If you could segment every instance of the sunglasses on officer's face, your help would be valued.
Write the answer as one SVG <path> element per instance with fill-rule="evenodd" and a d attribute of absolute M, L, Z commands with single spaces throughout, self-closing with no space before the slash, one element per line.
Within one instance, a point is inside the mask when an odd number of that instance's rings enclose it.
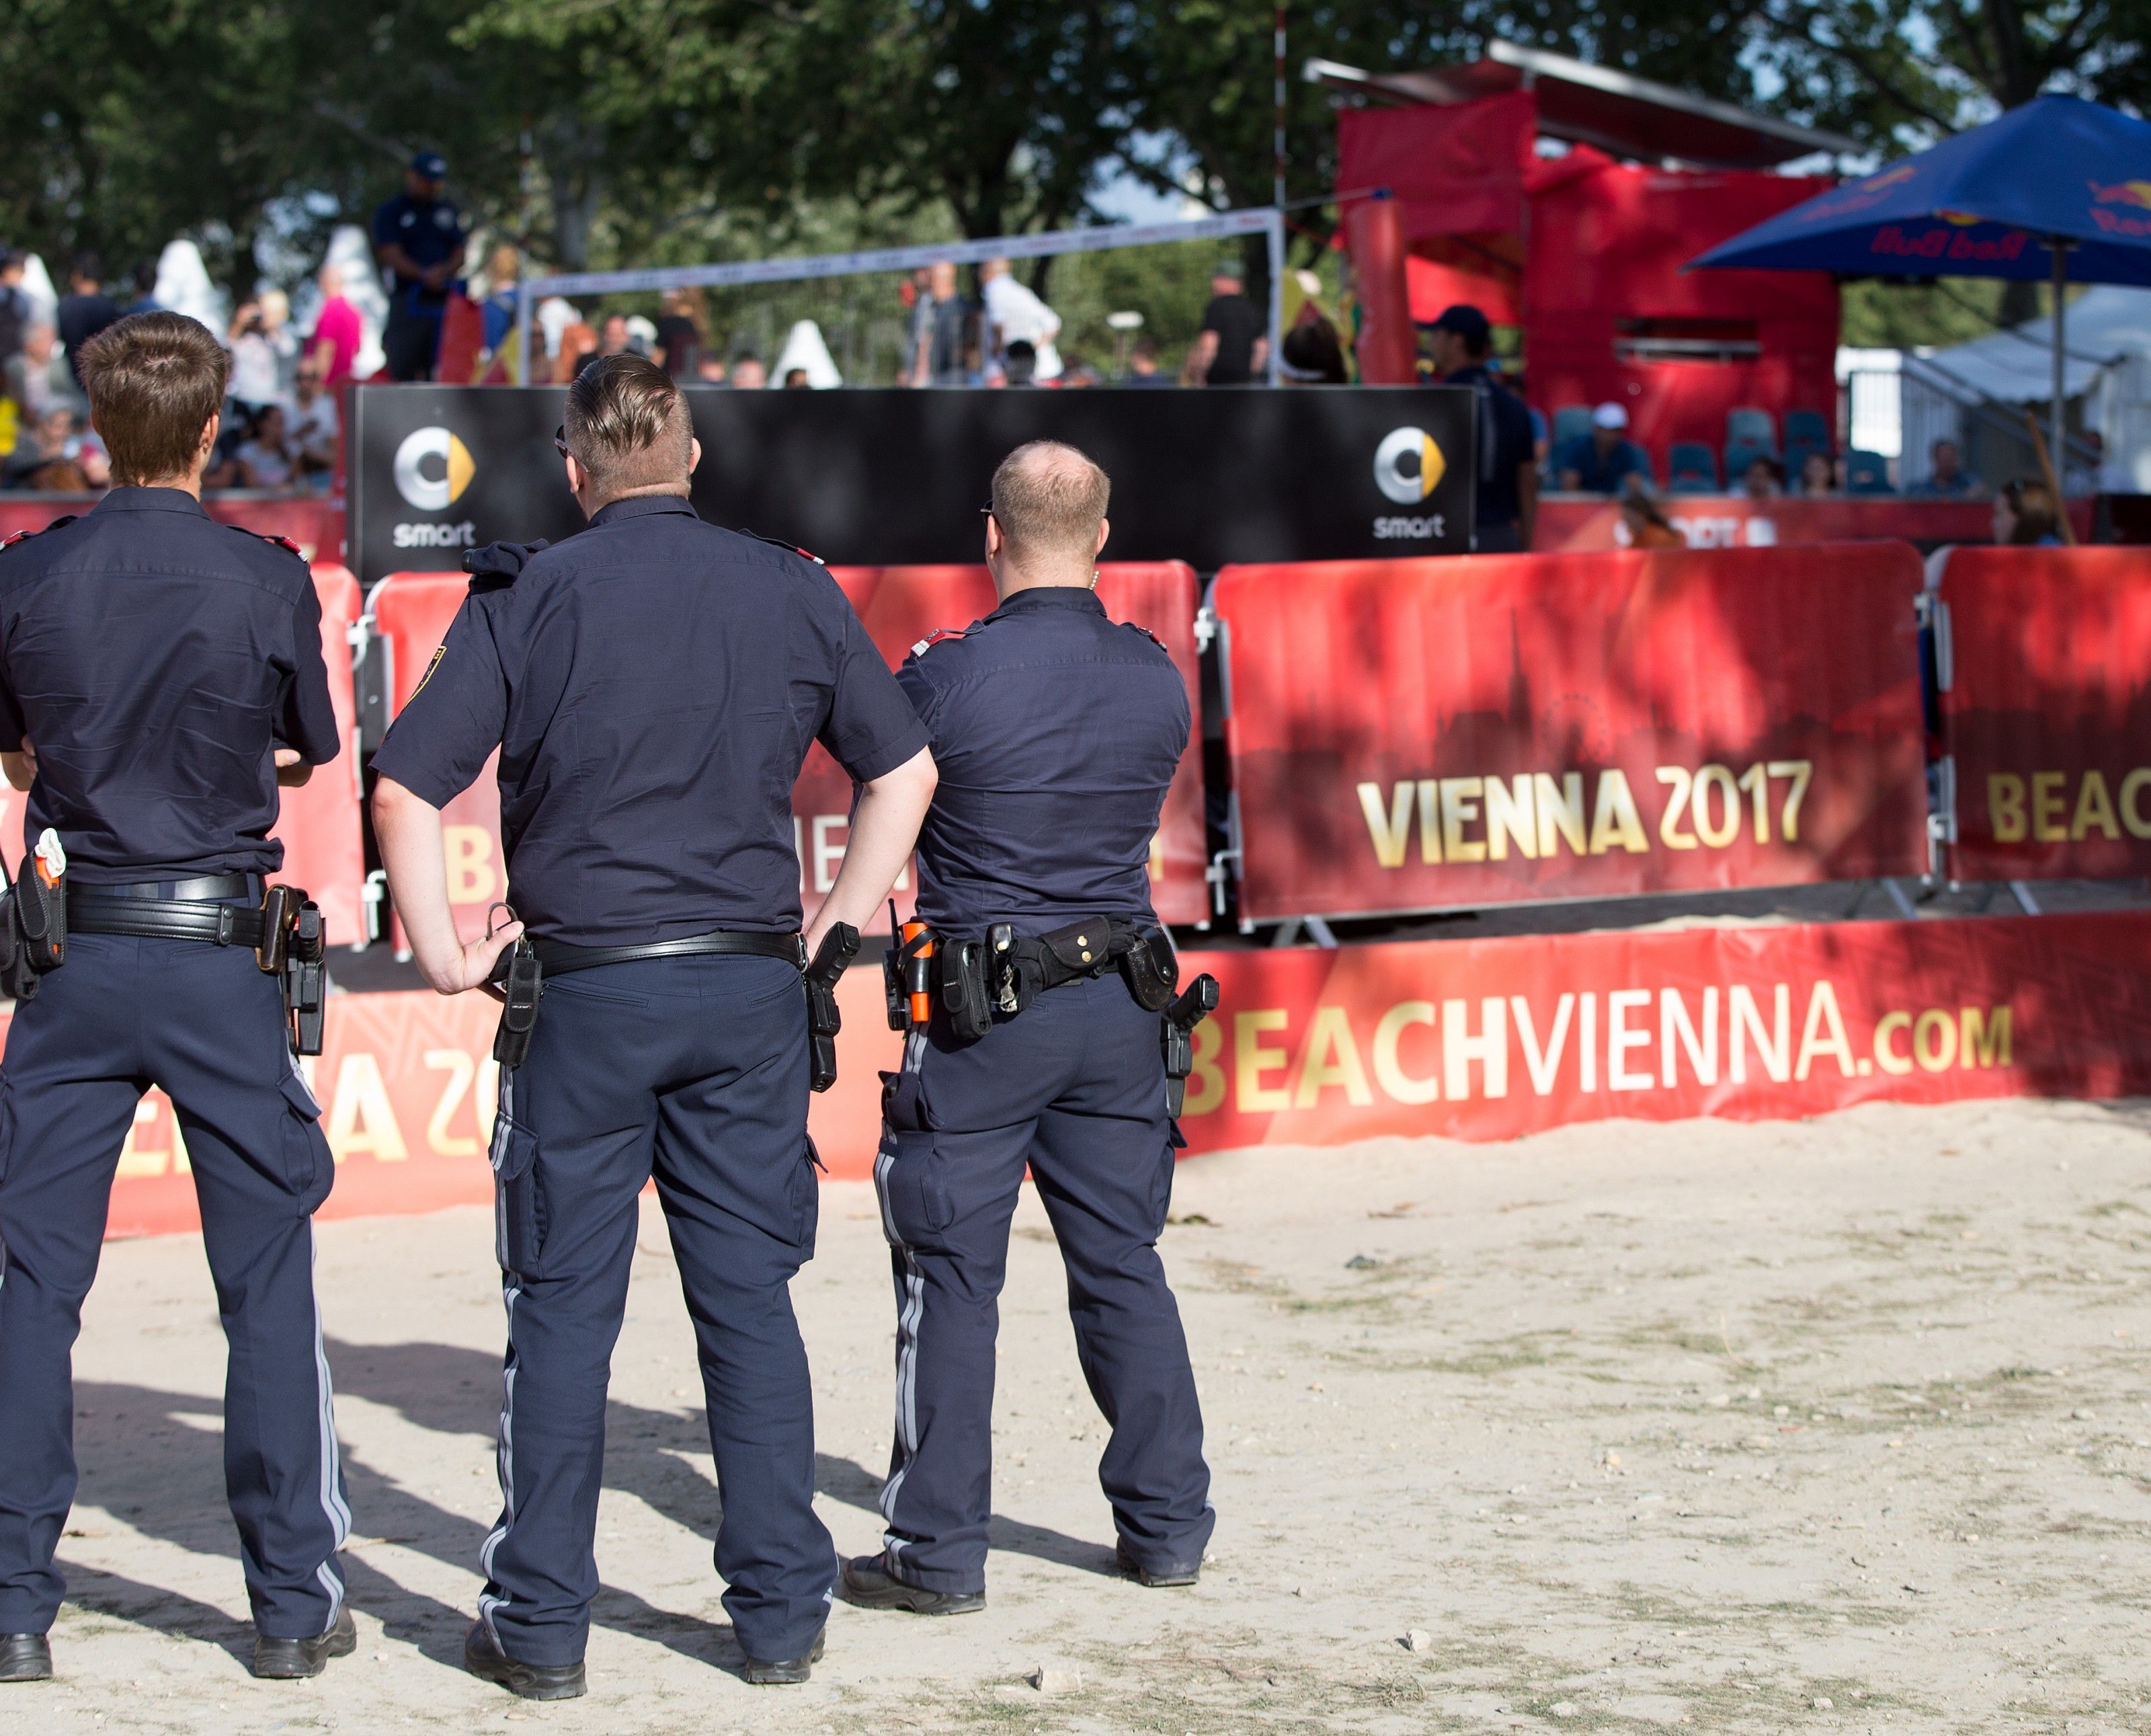
<path fill-rule="evenodd" d="M 994 507 L 989 504 L 982 507 L 979 509 L 980 515 L 984 518 L 990 519 L 994 517 Z"/>
<path fill-rule="evenodd" d="M 564 457 L 572 458 L 574 455 L 564 440 L 564 424 L 557 428 L 552 442 L 559 453 Z"/>

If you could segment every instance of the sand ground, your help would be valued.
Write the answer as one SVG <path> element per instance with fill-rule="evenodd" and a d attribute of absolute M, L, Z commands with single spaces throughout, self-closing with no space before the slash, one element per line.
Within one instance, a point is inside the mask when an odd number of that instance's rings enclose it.
<path fill-rule="evenodd" d="M 483 1212 L 323 1225 L 319 1271 L 357 1525 L 348 1561 L 360 1650 L 308 1684 L 254 1683 L 235 1545 L 220 1499 L 217 1401 L 223 1354 L 198 1244 L 180 1237 L 111 1247 L 77 1354 L 82 1491 L 62 1549 L 73 1594 L 54 1632 L 60 1680 L 0 1691 L 0 1729 L 219 1732 L 465 1730 L 540 1723 L 563 1732 L 1385 1732 L 1506 1729 L 2151 1731 L 2150 1386 L 2151 1106 L 2004 1103 L 1915 1111 L 1881 1106 L 1804 1125 L 1598 1125 L 1491 1148 L 1426 1141 L 1209 1156 L 1182 1167 L 1164 1252 L 1180 1291 L 1207 1412 L 1220 1527 L 1199 1589 L 1148 1592 L 1111 1575 L 1111 1526 L 1094 1479 L 1104 1431 L 1078 1376 L 1050 1235 L 1033 1198 L 1020 1213 L 1004 1313 L 991 1602 L 984 1614 L 939 1622 L 838 1607 L 826 1662 L 801 1689 L 746 1688 L 707 1558 L 716 1506 L 687 1327 L 657 1221 L 648 1218 L 615 1377 L 588 1698 L 530 1707 L 463 1675 L 455 1660 L 478 1587 L 473 1557 L 498 1506 L 491 1456 L 502 1320 Z M 796 1286 L 818 1389 L 822 1511 L 843 1550 L 871 1550 L 891 1404 L 892 1297 L 869 1189 L 826 1188 L 820 1255 Z M 1050 1694 L 1025 1682 L 1042 1665 L 1081 1680 Z"/>

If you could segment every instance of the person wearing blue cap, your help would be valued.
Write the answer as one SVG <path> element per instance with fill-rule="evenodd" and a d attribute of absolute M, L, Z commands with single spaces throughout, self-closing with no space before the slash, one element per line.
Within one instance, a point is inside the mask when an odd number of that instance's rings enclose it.
<path fill-rule="evenodd" d="M 372 245 L 390 299 L 383 344 L 389 377 L 398 382 L 429 380 L 433 377 L 449 288 L 463 269 L 468 235 L 458 208 L 443 195 L 448 164 L 437 152 L 422 151 L 413 157 L 405 175 L 405 191 L 379 206 L 372 220 Z"/>

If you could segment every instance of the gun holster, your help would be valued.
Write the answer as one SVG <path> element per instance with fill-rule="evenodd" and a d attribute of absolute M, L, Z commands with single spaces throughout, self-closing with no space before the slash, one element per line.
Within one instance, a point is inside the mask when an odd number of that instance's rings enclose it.
<path fill-rule="evenodd" d="M 499 956 L 489 980 L 503 991 L 503 1007 L 493 1049 L 493 1059 L 505 1070 L 520 1066 L 527 1057 L 535 1025 L 542 992 L 543 969 L 527 933 Z"/>
<path fill-rule="evenodd" d="M 838 982 L 862 945 L 858 931 L 848 924 L 833 924 L 802 974 L 807 997 L 810 1039 L 810 1088 L 816 1092 L 826 1091 L 834 1084 L 838 1073 L 836 1040 L 841 1028 L 841 1014 L 835 995 Z"/>
<path fill-rule="evenodd" d="M 322 1050 L 326 984 L 325 928 L 321 911 L 302 889 L 277 884 L 264 889 L 262 937 L 256 949 L 257 966 L 266 974 L 280 975 L 290 1036 L 296 1055 L 318 1055 Z"/>
<path fill-rule="evenodd" d="M 1187 990 L 1165 1008 L 1162 1034 L 1168 1115 L 1177 1122 L 1184 1105 L 1186 1081 L 1192 1070 L 1194 1059 L 1193 1030 L 1220 1005 L 1220 989 L 1217 979 L 1207 973 L 1199 975 Z"/>

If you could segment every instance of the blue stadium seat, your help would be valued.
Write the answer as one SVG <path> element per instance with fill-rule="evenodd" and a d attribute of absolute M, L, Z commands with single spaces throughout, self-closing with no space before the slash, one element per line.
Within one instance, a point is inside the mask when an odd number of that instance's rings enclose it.
<path fill-rule="evenodd" d="M 1772 447 L 1754 443 L 1737 442 L 1728 445 L 1724 453 L 1726 484 L 1729 490 L 1738 490 L 1742 485 L 1748 468 L 1758 458 L 1777 458 L 1777 453 Z"/>
<path fill-rule="evenodd" d="M 1759 448 L 1767 455 L 1774 457 L 1779 450 L 1774 418 L 1768 410 L 1749 407 L 1734 409 L 1728 412 L 1726 438 L 1728 448 Z M 1728 474 L 1738 478 L 1728 464 Z"/>
<path fill-rule="evenodd" d="M 1885 494 L 1895 492 L 1889 480 L 1886 459 L 1880 453 L 1853 448 L 1847 453 L 1847 493 L 1853 494 Z"/>
<path fill-rule="evenodd" d="M 1708 445 L 1697 442 L 1675 442 L 1668 450 L 1669 493 L 1678 494 L 1706 494 L 1717 493 L 1719 487 L 1715 456 Z"/>
<path fill-rule="evenodd" d="M 1784 419 L 1785 442 L 1789 454 L 1795 449 L 1830 451 L 1832 445 L 1831 433 L 1828 419 L 1819 411 L 1797 409 L 1787 411 Z"/>
<path fill-rule="evenodd" d="M 1574 404 L 1559 407 L 1555 410 L 1551 428 L 1551 449 L 1557 454 L 1573 440 L 1589 435 L 1592 431 L 1592 407 Z"/>

